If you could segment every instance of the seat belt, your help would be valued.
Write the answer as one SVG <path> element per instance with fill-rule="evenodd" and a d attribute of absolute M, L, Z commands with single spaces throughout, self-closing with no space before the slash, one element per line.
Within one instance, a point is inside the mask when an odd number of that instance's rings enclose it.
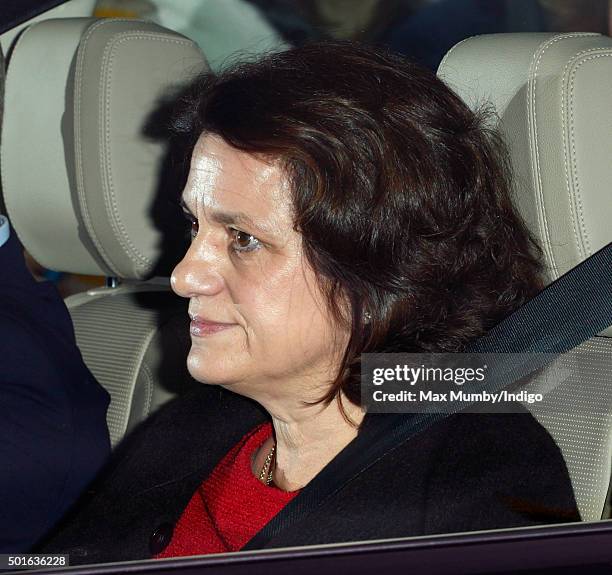
<path fill-rule="evenodd" d="M 513 361 L 512 377 L 499 384 L 503 387 L 544 366 L 554 358 L 553 354 L 565 353 L 612 325 L 612 242 L 551 284 L 536 296 L 466 348 L 464 353 L 509 353 L 539 354 L 524 366 L 522 372 Z M 314 479 L 244 546 L 244 550 L 261 548 L 290 525 L 300 520 L 381 458 L 412 437 L 452 414 L 448 412 L 441 413 L 366 414 L 359 433 Z"/>

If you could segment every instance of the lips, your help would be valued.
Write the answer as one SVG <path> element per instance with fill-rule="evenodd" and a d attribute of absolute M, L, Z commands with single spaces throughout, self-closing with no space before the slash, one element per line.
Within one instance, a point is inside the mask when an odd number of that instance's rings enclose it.
<path fill-rule="evenodd" d="M 191 321 L 190 326 L 190 334 L 199 337 L 211 335 L 224 331 L 233 327 L 237 324 L 231 323 L 218 322 L 206 319 L 200 316 L 190 314 Z"/>

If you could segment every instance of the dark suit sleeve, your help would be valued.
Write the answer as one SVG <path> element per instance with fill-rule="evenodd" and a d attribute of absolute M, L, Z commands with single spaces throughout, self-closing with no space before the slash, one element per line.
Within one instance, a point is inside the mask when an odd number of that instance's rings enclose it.
<path fill-rule="evenodd" d="M 0 248 L 0 412 L 0 553 L 25 552 L 54 525 L 74 502 L 100 469 L 111 451 L 106 419 L 110 396 L 95 379 L 84 363 L 77 345 L 70 315 L 60 295 L 51 283 L 36 283 L 25 266 L 23 251 L 14 233 Z"/>
<path fill-rule="evenodd" d="M 567 469 L 560 450 L 546 430 L 527 412 L 508 414 L 463 414 L 453 417 L 447 428 L 445 441 L 441 444 L 428 484 L 425 513 L 425 534 L 469 531 L 560 523 L 580 520 Z"/>
<path fill-rule="evenodd" d="M 61 375 L 52 363 L 43 343 L 26 325 L 11 317 L 0 315 L 0 357 L 2 361 L 0 372 L 0 456 L 0 507 L 2 514 L 0 525 L 0 552 L 26 551 L 50 526 L 58 517 L 71 462 L 73 429 L 70 405 L 61 382 Z"/>

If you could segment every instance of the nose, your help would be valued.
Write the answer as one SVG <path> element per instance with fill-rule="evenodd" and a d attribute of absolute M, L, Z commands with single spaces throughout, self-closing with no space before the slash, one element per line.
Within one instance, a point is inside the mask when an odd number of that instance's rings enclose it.
<path fill-rule="evenodd" d="M 171 278 L 171 287 L 174 292 L 181 297 L 190 298 L 202 295 L 214 295 L 223 290 L 224 283 L 223 278 L 219 272 L 219 266 L 213 255 L 204 253 L 203 250 L 199 250 L 197 241 L 192 243 L 181 261 L 177 264 L 172 273 Z"/>

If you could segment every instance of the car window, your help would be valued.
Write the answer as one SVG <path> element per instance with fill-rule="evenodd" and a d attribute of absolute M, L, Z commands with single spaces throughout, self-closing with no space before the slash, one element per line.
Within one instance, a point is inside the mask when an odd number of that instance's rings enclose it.
<path fill-rule="evenodd" d="M 435 70 L 446 52 L 454 45 L 465 38 L 481 34 L 516 32 L 591 32 L 610 34 L 610 16 L 608 0 L 590 0 L 584 3 L 573 0 L 520 0 L 516 1 L 444 0 L 254 0 L 238 2 L 210 3 L 193 0 L 178 3 L 167 0 L 99 0 L 95 9 L 96 16 L 125 16 L 152 19 L 197 41 L 215 68 L 237 52 L 262 52 L 287 45 L 300 45 L 316 39 L 330 38 L 354 40 L 387 46 L 391 49 Z"/>

